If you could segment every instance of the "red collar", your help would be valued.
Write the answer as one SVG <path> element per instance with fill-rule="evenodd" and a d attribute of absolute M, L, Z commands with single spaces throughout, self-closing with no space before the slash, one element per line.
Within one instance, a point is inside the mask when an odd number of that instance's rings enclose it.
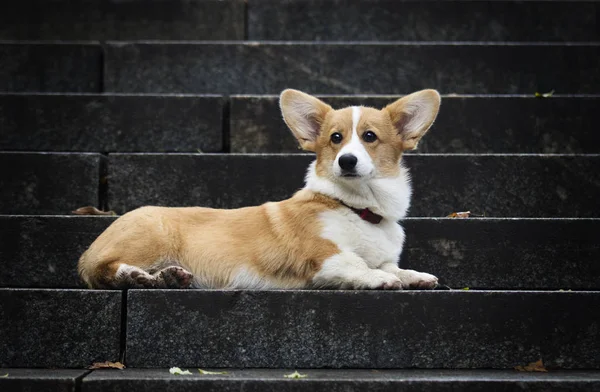
<path fill-rule="evenodd" d="M 375 213 L 368 209 L 369 208 L 359 209 L 351 207 L 340 201 L 341 204 L 347 207 L 357 214 L 360 218 L 373 224 L 379 224 L 383 218 L 382 216 Z"/>

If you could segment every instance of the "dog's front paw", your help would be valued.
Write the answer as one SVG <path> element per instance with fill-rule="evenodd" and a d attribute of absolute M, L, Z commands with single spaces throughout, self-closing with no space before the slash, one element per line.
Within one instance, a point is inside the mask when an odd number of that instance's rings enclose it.
<path fill-rule="evenodd" d="M 438 284 L 438 278 L 433 275 L 426 273 L 416 271 L 412 270 L 401 270 L 397 275 L 401 282 L 402 288 L 419 289 L 431 289 L 435 288 Z"/>
<path fill-rule="evenodd" d="M 368 285 L 368 289 L 383 290 L 399 290 L 403 288 L 402 281 L 397 277 L 392 274 L 382 271 L 376 270 L 372 272 L 373 275 Z"/>

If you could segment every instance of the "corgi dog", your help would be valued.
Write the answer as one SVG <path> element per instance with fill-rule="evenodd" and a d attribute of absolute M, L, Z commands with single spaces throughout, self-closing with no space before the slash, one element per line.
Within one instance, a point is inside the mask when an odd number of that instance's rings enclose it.
<path fill-rule="evenodd" d="M 81 278 L 91 288 L 185 288 L 230 289 L 378 289 L 395 290 L 413 288 L 431 289 L 437 285 L 437 278 L 431 274 L 398 268 L 405 235 L 398 221 L 404 217 L 409 207 L 411 194 L 410 177 L 401 160 L 404 151 L 414 149 L 435 120 L 440 106 L 440 96 L 436 90 L 423 90 L 406 96 L 381 109 L 357 106 L 336 110 L 319 99 L 299 91 L 288 89 L 280 94 L 280 106 L 284 120 L 303 149 L 316 153 L 316 159 L 308 168 L 305 187 L 286 200 L 238 209 L 215 209 L 196 207 L 179 208 L 146 206 L 124 214 L 106 229 L 80 258 L 78 268 Z"/>

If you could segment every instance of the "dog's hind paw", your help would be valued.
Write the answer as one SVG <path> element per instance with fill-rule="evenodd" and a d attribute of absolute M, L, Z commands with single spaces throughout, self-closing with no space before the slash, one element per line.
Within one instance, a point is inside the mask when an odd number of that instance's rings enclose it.
<path fill-rule="evenodd" d="M 168 288 L 176 289 L 181 288 L 188 288 L 192 283 L 193 278 L 193 274 L 189 272 L 183 268 L 178 266 L 171 266 L 163 269 L 155 273 L 154 275 L 159 282 L 159 285 Z"/>

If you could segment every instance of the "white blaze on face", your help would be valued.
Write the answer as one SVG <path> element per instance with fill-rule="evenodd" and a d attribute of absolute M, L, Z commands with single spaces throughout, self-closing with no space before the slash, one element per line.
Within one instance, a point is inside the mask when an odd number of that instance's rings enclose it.
<path fill-rule="evenodd" d="M 339 159 L 342 155 L 351 154 L 357 158 L 356 170 L 356 174 L 360 176 L 367 176 L 372 174 L 374 168 L 372 160 L 365 148 L 358 134 L 357 128 L 362 112 L 361 107 L 353 106 L 352 109 L 352 128 L 351 139 L 339 152 L 334 163 L 334 174 L 337 176 L 341 176 L 342 170 L 339 164 Z"/>

